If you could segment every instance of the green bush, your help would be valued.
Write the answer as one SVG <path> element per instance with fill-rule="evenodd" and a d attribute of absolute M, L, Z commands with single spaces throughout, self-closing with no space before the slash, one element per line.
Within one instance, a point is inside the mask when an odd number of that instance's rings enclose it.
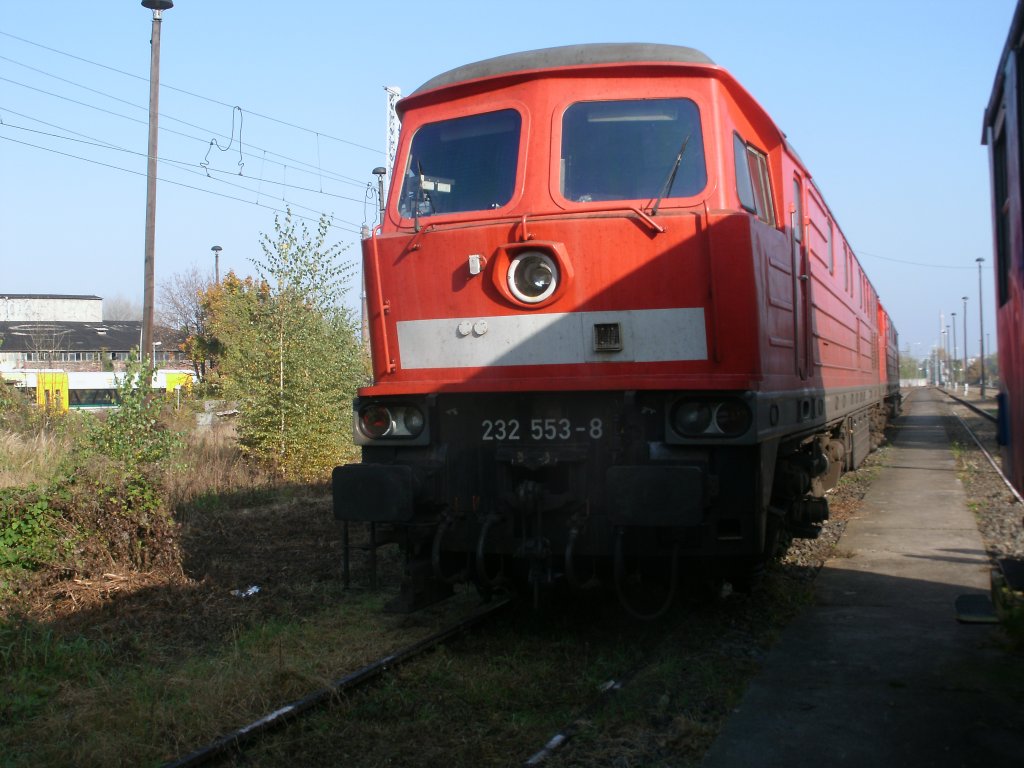
<path fill-rule="evenodd" d="M 116 566 L 142 568 L 177 560 L 175 526 L 164 502 L 163 479 L 168 462 L 172 462 L 182 443 L 178 434 L 161 426 L 159 418 L 162 402 L 151 390 L 152 373 L 133 358 L 118 383 L 121 406 L 105 414 L 48 421 L 49 429 L 67 430 L 72 447 L 46 484 L 0 490 L 0 569 L 8 580 L 17 578 L 19 572 L 34 571 L 50 565 L 53 574 L 88 573 Z"/>
<path fill-rule="evenodd" d="M 24 489 L 10 488 L 0 489 L 0 569 L 13 567 L 32 571 L 42 564 L 52 562 L 58 551 L 60 513 L 51 508 L 49 500 L 39 488 L 32 486 Z"/>
<path fill-rule="evenodd" d="M 108 413 L 105 419 L 90 422 L 88 444 L 102 455 L 122 463 L 129 469 L 136 470 L 165 460 L 180 448 L 181 441 L 178 435 L 162 427 L 159 421 L 162 402 L 153 392 L 151 383 L 153 370 L 145 367 L 134 356 L 127 362 L 125 373 L 117 378 L 118 397 L 121 405 Z"/>
<path fill-rule="evenodd" d="M 275 236 L 263 235 L 263 260 L 252 260 L 260 279 L 239 280 L 232 272 L 222 281 L 212 302 L 213 330 L 223 348 L 219 371 L 225 395 L 239 403 L 238 435 L 241 447 L 249 455 L 287 481 L 313 482 L 327 479 L 333 467 L 355 456 L 350 437 L 351 421 L 349 406 L 357 386 L 365 380 L 367 368 L 364 352 L 357 343 L 358 327 L 342 301 L 353 273 L 352 264 L 340 262 L 342 247 L 326 244 L 329 220 L 322 216 L 315 234 L 293 222 L 290 211 L 283 222 L 275 219 Z"/>

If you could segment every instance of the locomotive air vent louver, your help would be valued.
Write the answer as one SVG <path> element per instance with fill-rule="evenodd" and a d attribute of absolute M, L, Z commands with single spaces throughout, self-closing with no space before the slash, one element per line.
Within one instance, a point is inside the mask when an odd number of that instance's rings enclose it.
<path fill-rule="evenodd" d="M 617 352 L 623 349 L 621 337 L 620 326 L 618 323 L 600 323 L 594 325 L 594 350 L 597 352 Z"/>

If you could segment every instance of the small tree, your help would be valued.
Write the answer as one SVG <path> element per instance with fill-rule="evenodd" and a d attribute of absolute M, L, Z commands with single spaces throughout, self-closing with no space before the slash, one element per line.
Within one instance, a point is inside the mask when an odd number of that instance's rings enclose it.
<path fill-rule="evenodd" d="M 240 402 L 239 434 L 242 447 L 259 460 L 274 467 L 285 480 L 309 480 L 325 479 L 331 468 L 350 455 L 350 400 L 365 371 L 364 357 L 356 341 L 357 324 L 341 303 L 353 265 L 339 263 L 340 245 L 325 245 L 329 224 L 326 216 L 320 219 L 316 233 L 312 237 L 304 224 L 297 228 L 289 211 L 283 222 L 275 218 L 275 236 L 263 235 L 263 259 L 253 259 L 260 280 L 240 280 L 232 273 L 226 277 L 214 305 L 214 332 L 223 345 L 222 371 L 226 394 Z"/>
<path fill-rule="evenodd" d="M 900 357 L 900 378 L 905 379 L 914 379 L 923 378 L 920 369 L 920 361 L 910 355 L 909 352 L 904 352 Z"/>

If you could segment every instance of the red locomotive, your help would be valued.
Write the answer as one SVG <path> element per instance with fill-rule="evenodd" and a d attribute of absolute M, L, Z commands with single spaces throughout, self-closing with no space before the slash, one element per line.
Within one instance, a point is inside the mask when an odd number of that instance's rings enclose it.
<path fill-rule="evenodd" d="M 1024 123 L 1021 115 L 1023 95 L 1024 3 L 1018 3 L 1000 60 L 991 96 L 984 117 L 983 143 L 989 146 L 992 180 L 997 339 L 1001 387 L 999 398 L 999 430 L 1004 472 L 1019 491 L 1024 492 L 1024 391 L 1024 198 L 1022 194 L 1024 154 Z"/>
<path fill-rule="evenodd" d="M 744 586 L 774 548 L 779 530 L 812 537 L 828 513 L 825 491 L 866 456 L 885 415 L 899 409 L 897 335 L 809 173 L 767 114 L 730 74 L 695 49 L 664 45 L 602 44 L 564 47 L 502 56 L 441 74 L 398 103 L 402 126 L 392 187 L 381 226 L 362 244 L 375 382 L 358 393 L 353 425 L 364 463 L 336 468 L 333 479 L 336 517 L 382 524 L 405 549 L 410 564 L 406 598 L 463 577 L 486 589 L 508 578 L 538 585 L 562 580 L 576 586 L 596 576 L 614 583 L 621 597 L 639 613 L 657 613 L 670 599 L 686 564 Z M 650 583 L 652 604 L 637 590 Z"/>

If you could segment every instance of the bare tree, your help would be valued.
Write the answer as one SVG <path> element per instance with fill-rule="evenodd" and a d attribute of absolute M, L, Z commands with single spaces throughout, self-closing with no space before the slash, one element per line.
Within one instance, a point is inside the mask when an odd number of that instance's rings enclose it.
<path fill-rule="evenodd" d="M 22 326 L 27 330 L 35 363 L 34 367 L 39 368 L 57 367 L 58 363 L 63 363 L 62 355 L 69 350 L 68 338 L 70 331 L 52 323 L 38 322 Z"/>
<path fill-rule="evenodd" d="M 107 298 L 103 300 L 103 320 L 108 321 L 141 321 L 142 317 L 142 305 L 135 300 L 127 298 L 123 294 L 119 294 L 111 298 Z"/>
<path fill-rule="evenodd" d="M 205 323 L 205 315 L 200 302 L 200 297 L 213 282 L 212 275 L 203 272 L 193 265 L 189 270 L 173 274 L 160 283 L 157 307 L 157 323 L 188 334 L 200 331 Z"/>
<path fill-rule="evenodd" d="M 181 334 L 186 339 L 182 347 L 192 360 L 197 376 L 204 380 L 208 359 L 215 350 L 212 346 L 209 325 L 209 314 L 204 298 L 213 284 L 213 275 L 193 266 L 189 270 L 173 274 L 160 284 L 156 312 L 158 324 Z"/>

